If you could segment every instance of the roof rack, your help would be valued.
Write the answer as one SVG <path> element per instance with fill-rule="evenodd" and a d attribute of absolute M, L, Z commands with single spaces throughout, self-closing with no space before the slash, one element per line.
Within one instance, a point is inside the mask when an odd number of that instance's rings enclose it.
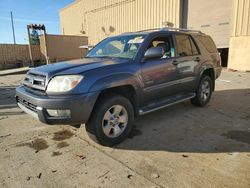
<path fill-rule="evenodd" d="M 165 30 L 170 31 L 168 30 L 175 31 L 181 31 L 188 32 L 192 32 L 203 33 L 199 30 L 195 30 L 183 28 L 176 28 L 168 27 L 164 27 L 160 29 L 164 31 Z"/>
<path fill-rule="evenodd" d="M 163 29 L 161 28 L 154 28 L 150 29 L 147 29 L 136 31 L 137 32 L 152 31 L 155 31 Z"/>
<path fill-rule="evenodd" d="M 133 32 L 134 31 L 130 32 L 125 32 L 121 34 L 124 34 L 137 33 L 148 31 L 157 31 L 163 29 L 161 28 L 154 28 L 150 29 L 147 29 L 135 31 Z"/>
<path fill-rule="evenodd" d="M 202 34 L 202 32 L 198 30 L 194 30 L 182 28 L 176 28 L 168 27 L 165 27 L 161 28 L 156 28 L 141 30 L 133 32 L 126 32 L 122 34 L 136 33 L 148 31 L 177 31 L 190 32 L 194 32 Z"/>

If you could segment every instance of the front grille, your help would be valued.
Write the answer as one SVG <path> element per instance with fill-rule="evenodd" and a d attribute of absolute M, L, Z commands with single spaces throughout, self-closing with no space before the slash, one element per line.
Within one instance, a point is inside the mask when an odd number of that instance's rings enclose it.
<path fill-rule="evenodd" d="M 37 107 L 36 109 L 37 106 L 22 99 L 18 97 L 16 99 L 18 104 L 19 102 L 21 104 L 30 110 L 34 112 L 37 112 Z"/>
<path fill-rule="evenodd" d="M 46 76 L 44 75 L 34 74 L 30 73 L 26 75 L 24 80 L 23 83 L 26 86 L 32 89 L 36 90 L 45 91 Z"/>

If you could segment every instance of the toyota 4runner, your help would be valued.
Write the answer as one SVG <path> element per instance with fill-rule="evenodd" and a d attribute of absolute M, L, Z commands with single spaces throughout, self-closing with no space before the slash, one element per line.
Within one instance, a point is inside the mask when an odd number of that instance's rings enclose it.
<path fill-rule="evenodd" d="M 106 38 L 94 47 L 83 59 L 79 60 L 68 61 L 47 65 L 32 69 L 27 73 L 23 82 L 16 90 L 16 100 L 19 107 L 24 111 L 37 118 L 42 122 L 48 124 L 66 124 L 75 125 L 85 123 L 85 128 L 89 135 L 103 145 L 110 146 L 117 144 L 124 140 L 129 134 L 132 129 L 134 117 L 145 114 L 186 100 L 191 99 L 192 104 L 202 107 L 208 103 L 215 88 L 215 79 L 219 77 L 222 69 L 220 56 L 213 41 L 209 36 L 198 31 L 194 31 L 177 28 L 165 28 L 157 30 L 147 30 L 130 33 L 126 33 L 116 36 Z"/>

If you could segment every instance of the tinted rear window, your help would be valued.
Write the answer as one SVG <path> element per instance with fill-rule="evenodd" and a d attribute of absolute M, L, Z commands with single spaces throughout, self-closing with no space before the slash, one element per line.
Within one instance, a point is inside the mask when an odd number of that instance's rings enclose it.
<path fill-rule="evenodd" d="M 209 53 L 216 53 L 218 52 L 216 47 L 213 41 L 210 37 L 206 36 L 198 36 L 198 38 L 203 45 L 207 50 Z"/>

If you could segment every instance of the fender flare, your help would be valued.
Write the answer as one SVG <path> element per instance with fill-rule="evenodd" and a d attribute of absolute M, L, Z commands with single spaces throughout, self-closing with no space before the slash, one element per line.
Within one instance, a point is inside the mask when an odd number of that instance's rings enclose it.
<path fill-rule="evenodd" d="M 137 116 L 138 115 L 139 103 L 139 98 L 138 98 L 140 94 L 139 93 L 140 88 L 136 78 L 135 77 L 135 76 L 129 73 L 118 73 L 120 74 L 115 74 L 101 78 L 97 80 L 92 85 L 89 89 L 89 92 L 93 92 L 98 91 L 99 93 L 98 97 L 96 98 L 98 99 L 102 92 L 103 91 L 109 89 L 111 89 L 126 86 L 131 86 L 134 90 L 134 96 L 133 101 L 130 101 L 133 103 L 135 111 L 135 115 Z"/>
<path fill-rule="evenodd" d="M 135 90 L 136 92 L 137 85 L 138 85 L 135 80 L 135 76 L 129 73 L 118 73 L 110 75 L 100 78 L 93 83 L 89 88 L 89 90 L 88 92 L 102 91 L 103 90 L 112 88 L 116 87 L 129 85 L 133 87 Z"/>
<path fill-rule="evenodd" d="M 212 64 L 208 63 L 201 65 L 199 77 L 199 79 L 197 79 L 196 88 L 197 88 L 199 84 L 202 77 L 202 76 L 206 70 L 211 69 L 213 70 L 213 74 L 214 78 L 212 78 L 213 84 L 213 88 L 212 89 L 214 92 L 215 86 L 215 77 L 216 75 L 215 70 Z"/>

